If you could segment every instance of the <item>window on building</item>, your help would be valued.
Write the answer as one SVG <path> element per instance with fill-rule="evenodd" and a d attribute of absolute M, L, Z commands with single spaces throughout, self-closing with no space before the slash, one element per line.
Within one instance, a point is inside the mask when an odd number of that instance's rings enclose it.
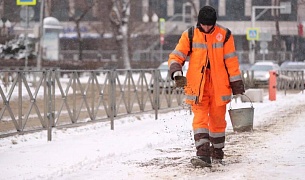
<path fill-rule="evenodd" d="M 243 0 L 235 0 L 233 4 L 231 1 L 226 1 L 227 3 L 226 8 L 227 6 L 226 16 L 226 20 L 244 20 L 244 5 L 245 1 Z"/>
<path fill-rule="evenodd" d="M 183 16 L 184 14 L 184 22 L 189 23 L 193 22 L 192 21 L 192 6 L 191 5 L 187 5 L 185 4 L 183 5 L 184 9 Z"/>
<path fill-rule="evenodd" d="M 4 5 L 3 4 L 4 14 L 3 12 L 2 17 L 4 17 L 8 18 L 11 22 L 16 21 L 20 19 L 20 8 L 21 8 L 20 6 L 16 6 L 16 1 L 3 1 Z"/>
<path fill-rule="evenodd" d="M 207 5 L 211 6 L 215 9 L 219 16 L 219 5 L 220 1 L 223 1 L 221 0 L 200 0 L 199 3 L 200 7 L 206 6 Z M 222 12 L 220 13 L 222 14 L 226 12 L 224 11 Z M 224 1 L 225 3 L 225 0 Z"/>
<path fill-rule="evenodd" d="M 87 12 L 83 19 L 85 21 L 92 20 L 93 18 L 92 7 L 91 7 L 93 3 L 93 0 L 78 0 L 75 8 L 75 15 L 77 16 L 81 16 L 79 15 L 83 14 L 90 8 L 89 12 Z"/>
<path fill-rule="evenodd" d="M 149 0 L 149 14 L 150 16 L 155 13 L 159 16 L 158 17 L 166 18 L 167 16 L 167 1 L 161 0 Z"/>
<path fill-rule="evenodd" d="M 180 1 L 175 1 L 174 4 L 174 14 L 182 14 L 183 12 L 183 6 L 184 0 L 178 0 Z"/>
<path fill-rule="evenodd" d="M 279 14 L 279 9 L 272 9 L 271 11 L 271 15 L 274 16 L 278 16 Z M 280 0 L 272 0 L 271 3 L 272 6 L 279 6 L 280 4 Z"/>
<path fill-rule="evenodd" d="M 219 4 L 219 0 L 210 0 L 210 6 L 214 7 L 217 11 L 218 10 Z"/>
<path fill-rule="evenodd" d="M 218 16 L 225 16 L 226 14 L 226 0 L 219 0 Z"/>
<path fill-rule="evenodd" d="M 251 16 L 252 10 L 252 0 L 245 0 L 245 5 L 244 12 L 245 16 Z"/>
<path fill-rule="evenodd" d="M 99 0 L 93 0 L 94 5 L 95 4 L 92 9 L 92 16 L 95 18 L 97 18 L 99 14 L 99 11 L 98 6 L 99 8 L 98 4 Z"/>
<path fill-rule="evenodd" d="M 55 17 L 56 18 L 60 21 L 67 21 L 69 17 L 68 12 L 67 10 L 69 5 L 67 1 L 54 1 L 51 6 L 50 12 L 51 16 Z M 65 11 L 62 10 L 65 9 Z"/>

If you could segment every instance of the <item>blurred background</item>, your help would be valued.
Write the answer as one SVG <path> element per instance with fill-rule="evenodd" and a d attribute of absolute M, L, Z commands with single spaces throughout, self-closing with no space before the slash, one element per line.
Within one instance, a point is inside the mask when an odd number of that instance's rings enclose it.
<path fill-rule="evenodd" d="M 35 68 L 54 67 L 62 69 L 123 69 L 156 68 L 163 62 L 167 60 L 169 54 L 174 48 L 180 37 L 181 33 L 191 26 L 195 25 L 197 21 L 197 14 L 200 8 L 205 5 L 212 5 L 218 11 L 218 19 L 217 23 L 230 29 L 235 37 L 235 43 L 240 63 L 245 64 L 253 64 L 258 61 L 265 60 L 275 61 L 279 65 L 287 61 L 304 61 L 305 43 L 304 39 L 303 24 L 305 20 L 305 0 L 273 0 L 267 1 L 259 0 L 138 0 L 28 0 L 0 0 L 0 67 L 31 67 Z"/>

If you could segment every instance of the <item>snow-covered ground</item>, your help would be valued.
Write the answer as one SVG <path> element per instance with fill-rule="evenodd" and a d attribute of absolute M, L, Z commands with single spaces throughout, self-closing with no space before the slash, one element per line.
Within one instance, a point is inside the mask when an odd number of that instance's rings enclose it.
<path fill-rule="evenodd" d="M 193 168 L 189 162 L 191 157 L 195 155 L 195 151 L 191 124 L 193 115 L 186 109 L 177 109 L 159 114 L 158 120 L 154 120 L 154 114 L 136 115 L 115 120 L 115 130 L 110 130 L 110 123 L 98 123 L 70 129 L 53 130 L 53 140 L 48 143 L 46 131 L 18 136 L 9 137 L 0 139 L 0 179 L 16 180 L 25 179 L 71 179 L 75 180 L 90 179 L 199 179 L 207 178 L 212 179 L 304 179 L 305 165 L 305 143 L 304 139 L 305 118 L 305 94 L 300 93 L 284 95 L 278 92 L 276 101 L 269 101 L 266 96 L 263 103 L 252 103 L 255 109 L 254 118 L 254 132 L 234 133 L 228 113 L 227 117 L 227 131 L 224 166 L 208 168 Z M 241 103 L 239 99 L 232 102 L 232 108 L 247 107 L 250 103 Z"/>

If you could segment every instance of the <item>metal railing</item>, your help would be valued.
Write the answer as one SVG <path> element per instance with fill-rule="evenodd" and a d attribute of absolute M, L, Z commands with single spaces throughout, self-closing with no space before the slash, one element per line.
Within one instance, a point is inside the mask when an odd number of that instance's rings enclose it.
<path fill-rule="evenodd" d="M 71 127 L 93 122 L 110 122 L 111 129 L 114 129 L 114 119 L 117 117 L 146 112 L 154 112 L 156 120 L 158 117 L 158 111 L 181 106 L 184 106 L 183 101 L 184 97 L 183 90 L 174 88 L 173 82 L 167 74 L 166 78 L 161 76 L 160 70 L 154 69 L 120 70 L 95 70 L 89 71 L 81 70 L 77 71 L 61 70 L 43 70 L 37 71 L 33 70 L 0 70 L 0 138 L 12 135 L 44 130 L 48 131 L 48 140 L 52 140 L 52 128 Z M 277 85 L 278 89 L 293 89 L 304 90 L 304 72 L 300 71 L 294 72 L 280 71 Z M 243 80 L 247 88 L 251 88 L 254 81 L 250 75 Z M 248 71 L 248 75 L 254 72 Z"/>
<path fill-rule="evenodd" d="M 158 111 L 164 109 L 177 107 L 182 105 L 184 95 L 181 90 L 174 88 L 172 80 L 168 77 L 163 81 L 159 70 L 151 69 L 141 69 L 139 70 L 98 70 L 87 71 L 81 70 L 77 71 L 59 70 L 27 71 L 22 70 L 18 71 L 6 70 L 0 71 L 1 80 L 0 87 L 0 102 L 2 103 L 0 113 L 0 137 L 42 130 L 48 130 L 48 140 L 51 140 L 51 132 L 53 127 L 68 127 L 90 122 L 103 121 L 109 121 L 111 125 L 111 129 L 114 129 L 114 120 L 116 117 L 151 111 L 155 111 L 155 118 L 158 119 Z"/>
<path fill-rule="evenodd" d="M 277 89 L 280 90 L 291 90 L 291 89 L 295 90 L 299 90 L 304 91 L 305 79 L 304 71 L 289 71 L 279 70 L 281 71 L 277 71 Z M 258 86 L 255 81 L 254 76 L 254 71 L 253 71 L 247 70 L 249 71 L 242 71 L 243 76 L 242 76 L 245 87 L 246 88 L 257 88 Z M 262 84 L 263 87 L 268 87 L 268 82 L 265 83 L 267 84 Z"/>
<path fill-rule="evenodd" d="M 300 70 L 302 71 L 279 71 L 278 74 L 277 88 L 281 90 L 286 90 L 291 89 L 302 90 L 302 91 L 304 90 L 305 80 L 305 76 L 304 71 Z"/>

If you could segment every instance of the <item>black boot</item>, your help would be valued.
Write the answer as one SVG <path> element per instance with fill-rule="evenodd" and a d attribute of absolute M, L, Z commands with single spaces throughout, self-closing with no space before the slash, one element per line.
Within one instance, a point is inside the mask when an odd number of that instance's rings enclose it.
<path fill-rule="evenodd" d="M 196 168 L 197 166 L 204 167 L 209 167 L 213 166 L 211 164 L 211 158 L 206 156 L 198 156 L 196 157 L 192 159 L 191 158 L 191 162 Z"/>
<path fill-rule="evenodd" d="M 224 157 L 224 153 L 222 149 L 224 148 L 212 148 L 211 151 L 212 149 L 211 155 L 212 159 L 212 163 L 215 164 L 223 164 L 222 160 Z"/>
<path fill-rule="evenodd" d="M 196 152 L 197 157 L 192 159 L 191 162 L 194 166 L 209 167 L 211 167 L 210 149 L 210 143 L 208 142 L 198 147 L 197 148 L 197 154 Z"/>
<path fill-rule="evenodd" d="M 196 155 L 199 156 L 203 156 L 210 157 L 210 143 L 208 142 L 207 142 L 202 145 L 195 148 L 197 148 L 197 152 Z"/>

